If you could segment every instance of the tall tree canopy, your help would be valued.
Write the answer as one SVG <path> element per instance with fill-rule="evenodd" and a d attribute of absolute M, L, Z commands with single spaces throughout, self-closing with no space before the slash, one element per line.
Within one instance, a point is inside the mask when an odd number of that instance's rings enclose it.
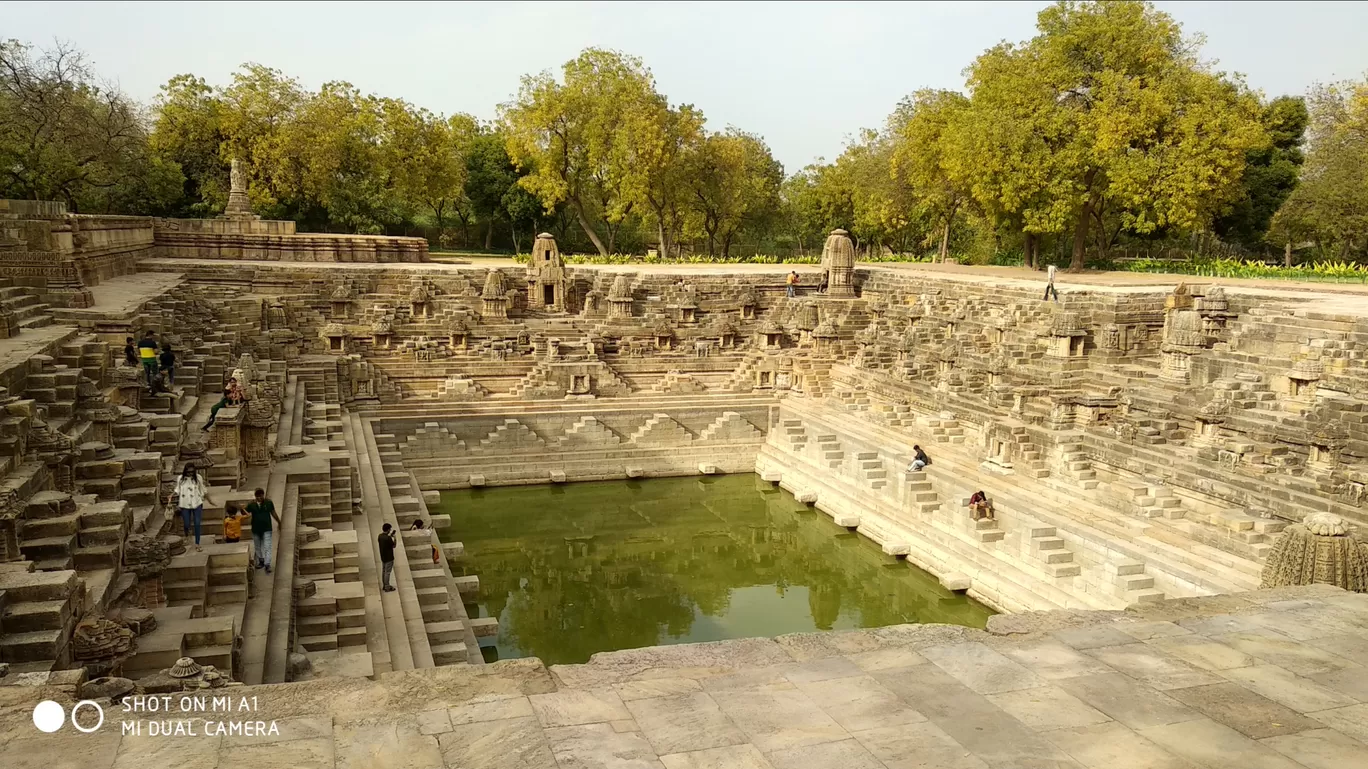
<path fill-rule="evenodd" d="M 152 154 L 142 110 L 115 87 L 99 82 L 81 53 L 61 45 L 39 52 L 14 40 L 0 40 L 0 197 L 64 201 L 73 211 L 114 212 L 137 210 L 157 212 L 179 195 L 181 168 Z"/>
<path fill-rule="evenodd" d="M 1015 130 L 999 130 L 980 125 L 973 132 L 977 145 L 1003 142 L 986 156 L 995 162 L 970 179 L 981 193 L 997 188 L 1030 210 L 999 205 L 1002 213 L 1023 215 L 1032 230 L 1047 232 L 1073 231 L 1072 269 L 1082 269 L 1089 229 L 1110 214 L 1129 232 L 1150 233 L 1163 229 L 1189 230 L 1205 224 L 1228 201 L 1236 196 L 1248 151 L 1268 145 L 1257 98 L 1240 84 L 1214 72 L 1196 57 L 1201 38 L 1185 38 L 1178 23 L 1146 2 L 1119 0 L 1112 2 L 1059 2 L 1038 14 L 1038 35 L 1021 46 L 1003 45 L 988 51 L 970 70 L 972 119 L 1010 121 Z M 1044 181 L 1006 188 L 999 179 L 1002 171 Z"/>
<path fill-rule="evenodd" d="M 1368 258 L 1368 80 L 1316 87 L 1308 99 L 1310 118 L 1308 150 L 1299 184 L 1279 210 L 1273 220 L 1274 237 L 1282 242 L 1292 244 L 1306 240 L 1313 241 L 1323 253 L 1339 258 Z"/>

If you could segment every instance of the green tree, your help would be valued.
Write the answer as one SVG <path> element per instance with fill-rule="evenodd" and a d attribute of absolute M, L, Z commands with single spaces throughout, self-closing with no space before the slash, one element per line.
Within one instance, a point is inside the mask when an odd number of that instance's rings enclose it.
<path fill-rule="evenodd" d="M 585 233 L 601 255 L 610 252 L 590 218 L 599 218 L 610 237 L 642 198 L 649 183 L 651 164 L 639 162 L 659 148 L 663 129 L 661 115 L 664 99 L 655 90 L 654 79 L 639 59 L 611 51 L 590 48 L 563 66 L 564 83 L 558 83 L 549 72 L 524 78 L 517 98 L 501 107 L 501 118 L 507 132 L 507 152 L 517 166 L 535 169 L 519 181 L 540 199 L 548 210 L 565 201 Z"/>
<path fill-rule="evenodd" d="M 956 91 L 921 90 L 905 101 L 894 114 L 890 131 L 893 135 L 890 168 L 893 179 L 909 190 L 917 207 L 927 219 L 934 222 L 939 232 L 939 260 L 947 260 L 951 233 L 955 220 L 971 197 L 963 163 L 957 163 L 953 135 L 958 132 L 968 110 L 968 99 Z"/>
<path fill-rule="evenodd" d="M 196 217 L 210 216 L 222 211 L 226 204 L 229 190 L 228 164 L 223 160 L 220 149 L 225 140 L 222 122 L 224 104 L 218 92 L 204 80 L 189 74 L 174 76 L 164 85 L 154 103 L 154 121 L 150 138 L 150 145 L 155 157 L 177 164 L 183 171 L 184 181 L 181 193 L 181 214 Z"/>
<path fill-rule="evenodd" d="M 1252 247 L 1263 241 L 1273 216 L 1295 188 L 1304 158 L 1301 147 L 1309 116 L 1303 97 L 1283 96 L 1273 100 L 1262 109 L 1262 121 L 1270 137 L 1270 145 L 1248 151 L 1241 182 L 1241 194 L 1228 211 L 1213 222 L 1213 231 L 1224 239 Z"/>
<path fill-rule="evenodd" d="M 1036 232 L 1074 231 L 1071 269 L 1082 269 L 1090 228 L 1111 212 L 1127 232 L 1186 231 L 1206 225 L 1227 201 L 1238 195 L 1246 153 L 1269 142 L 1259 118 L 1258 100 L 1241 85 L 1211 71 L 1195 55 L 1202 39 L 1183 37 L 1179 24 L 1147 3 L 1119 0 L 1112 2 L 1059 2 L 1038 14 L 1038 35 L 1021 47 L 1003 45 L 989 51 L 971 68 L 972 116 L 978 120 L 1015 121 L 1015 130 L 1002 132 L 1001 138 L 1014 143 L 998 149 L 999 171 L 1028 173 L 1035 181 L 1013 195 L 1022 203 L 1001 208 L 1004 213 L 1025 212 L 1026 229 Z M 977 139 L 993 135 L 980 125 Z"/>
<path fill-rule="evenodd" d="M 469 149 L 459 128 L 468 122 L 473 124 L 473 118 L 461 115 L 447 119 L 401 100 L 383 99 L 380 104 L 381 114 L 381 162 L 396 196 L 407 207 L 430 211 L 439 233 L 445 229 L 447 217 L 463 203 L 467 176 L 466 154 Z"/>
<path fill-rule="evenodd" d="M 1315 242 L 1321 253 L 1343 259 L 1368 257 L 1368 80 L 1316 87 L 1309 96 L 1308 105 L 1310 116 L 1308 149 L 1299 184 L 1273 218 L 1273 239 L 1288 246 L 1288 257 L 1296 243 L 1306 240 Z"/>
<path fill-rule="evenodd" d="M 719 249 L 724 257 L 729 255 L 731 245 L 744 227 L 760 228 L 777 218 L 780 206 L 779 192 L 783 179 L 783 168 L 773 157 L 767 145 L 757 136 L 730 127 L 726 132 L 707 136 L 690 156 L 687 174 L 692 194 L 690 205 L 692 220 L 707 239 L 709 255 L 714 255 Z"/>
<path fill-rule="evenodd" d="M 511 187 L 519 183 L 520 175 L 508 153 L 506 137 L 499 131 L 485 131 L 476 136 L 472 142 L 466 160 L 467 180 L 465 186 L 465 193 L 471 204 L 472 211 L 486 226 L 484 249 L 492 249 L 494 226 L 495 222 L 503 212 L 503 202 Z"/>
<path fill-rule="evenodd" d="M 74 211 L 141 213 L 165 209 L 179 195 L 182 173 L 173 161 L 152 158 L 146 122 L 139 107 L 114 87 L 100 83 L 80 52 L 61 45 L 39 52 L 16 41 L 0 41 L 0 196 L 64 201 Z"/>
<path fill-rule="evenodd" d="M 644 184 L 641 190 L 641 201 L 650 212 L 656 225 L 658 242 L 661 254 L 667 257 L 675 255 L 677 241 L 685 224 L 685 214 L 690 192 L 687 178 L 689 154 L 699 151 L 699 143 L 702 139 L 704 118 L 701 113 L 688 104 L 671 110 L 662 104 L 656 115 L 660 123 L 657 129 L 658 141 L 644 142 L 642 155 L 639 161 L 643 166 Z"/>

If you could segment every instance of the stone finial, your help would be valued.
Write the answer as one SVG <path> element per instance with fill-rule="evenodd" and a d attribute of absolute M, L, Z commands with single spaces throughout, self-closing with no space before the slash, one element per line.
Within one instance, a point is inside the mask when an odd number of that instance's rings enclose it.
<path fill-rule="evenodd" d="M 822 265 L 828 268 L 853 268 L 855 260 L 855 251 L 853 243 L 847 231 L 843 229 L 834 229 L 825 241 L 822 257 Z"/>
<path fill-rule="evenodd" d="M 428 302 L 431 297 L 424 281 L 420 279 L 410 292 L 409 297 L 410 302 L 414 304 L 420 304 Z"/>
<path fill-rule="evenodd" d="M 838 332 L 835 324 L 830 317 L 819 322 L 812 331 L 812 337 L 819 339 L 834 339 L 838 337 Z"/>
<path fill-rule="evenodd" d="M 203 668 L 190 657 L 183 657 L 178 659 L 168 672 L 171 677 L 179 679 L 186 679 L 201 675 Z"/>
<path fill-rule="evenodd" d="M 335 302 L 349 302 L 353 297 L 353 293 L 349 284 L 344 282 L 337 285 L 331 294 L 330 301 Z"/>
<path fill-rule="evenodd" d="M 631 290 L 629 276 L 624 274 L 620 274 L 615 277 L 610 289 L 608 296 L 609 301 L 625 301 L 631 299 Z"/>
<path fill-rule="evenodd" d="M 394 334 L 394 329 L 392 321 L 388 316 L 383 316 L 374 323 L 371 330 L 373 336 L 388 336 Z"/>
<path fill-rule="evenodd" d="M 493 299 L 501 299 L 505 297 L 506 291 L 502 274 L 497 270 L 492 269 L 487 272 L 486 278 L 482 292 L 481 298 L 486 300 Z"/>

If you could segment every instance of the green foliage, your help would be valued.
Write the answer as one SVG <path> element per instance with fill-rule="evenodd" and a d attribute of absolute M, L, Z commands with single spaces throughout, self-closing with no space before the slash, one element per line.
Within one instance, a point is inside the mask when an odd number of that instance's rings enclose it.
<path fill-rule="evenodd" d="M 1179 262 L 1155 259 L 1139 259 L 1120 265 L 1120 269 L 1133 272 L 1186 274 L 1217 278 L 1237 278 L 1368 283 L 1368 265 L 1348 262 L 1324 262 L 1290 267 L 1274 265 L 1259 261 L 1221 258 L 1212 258 Z"/>
<path fill-rule="evenodd" d="M 1368 259 L 1368 80 L 1317 87 L 1309 98 L 1310 124 L 1310 143 L 1300 183 L 1273 218 L 1272 239 L 1280 243 L 1312 241 L 1324 253 L 1347 259 Z"/>
<path fill-rule="evenodd" d="M 1285 96 L 1274 99 L 1264 107 L 1261 120 L 1270 137 L 1270 145 L 1248 152 L 1241 182 L 1241 194 L 1228 211 L 1213 222 L 1212 230 L 1225 240 L 1252 247 L 1263 241 L 1273 216 L 1296 186 L 1304 158 L 1301 148 L 1309 117 L 1304 98 Z"/>
<path fill-rule="evenodd" d="M 159 213 L 179 196 L 183 173 L 174 159 L 153 158 L 145 123 L 138 107 L 115 88 L 99 82 L 80 53 L 61 46 L 38 52 L 14 40 L 0 40 L 0 170 L 0 197 L 59 200 L 77 212 Z"/>

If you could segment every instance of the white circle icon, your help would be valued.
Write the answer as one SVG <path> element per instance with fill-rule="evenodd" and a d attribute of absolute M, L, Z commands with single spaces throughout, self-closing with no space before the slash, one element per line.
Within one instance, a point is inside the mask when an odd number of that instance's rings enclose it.
<path fill-rule="evenodd" d="M 79 731 L 85 733 L 90 733 L 99 729 L 103 724 L 105 716 L 103 709 L 99 704 L 92 700 L 82 700 L 72 707 L 71 718 L 73 727 Z M 79 709 L 86 706 L 94 708 L 98 715 L 98 720 L 94 726 L 89 728 L 82 727 L 76 720 L 77 712 Z"/>
<path fill-rule="evenodd" d="M 65 720 L 65 711 L 59 703 L 48 699 L 37 704 L 33 714 L 33 721 L 35 725 L 41 732 L 50 733 L 58 731 L 62 726 Z"/>

